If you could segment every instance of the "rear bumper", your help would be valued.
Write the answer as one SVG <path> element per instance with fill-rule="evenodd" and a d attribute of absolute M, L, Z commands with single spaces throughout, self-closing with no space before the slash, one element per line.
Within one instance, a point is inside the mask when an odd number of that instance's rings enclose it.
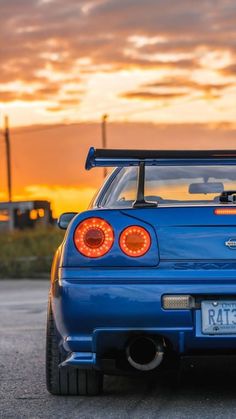
<path fill-rule="evenodd" d="M 225 295 L 236 299 L 236 272 L 232 270 L 224 271 L 197 272 L 175 271 L 150 269 L 128 270 L 121 270 L 61 269 L 60 278 L 53 287 L 52 306 L 57 328 L 61 339 L 60 344 L 67 357 L 63 365 L 77 366 L 83 368 L 95 367 L 100 369 L 100 361 L 107 353 L 124 351 L 131 334 L 146 334 L 163 337 L 173 351 L 180 355 L 188 354 L 194 351 L 208 352 L 208 351 L 236 349 L 236 335 L 211 336 L 202 334 L 201 309 L 183 310 L 163 310 L 162 305 L 162 296 L 166 294 L 190 294 L 194 296 L 214 296 L 220 298 Z"/>

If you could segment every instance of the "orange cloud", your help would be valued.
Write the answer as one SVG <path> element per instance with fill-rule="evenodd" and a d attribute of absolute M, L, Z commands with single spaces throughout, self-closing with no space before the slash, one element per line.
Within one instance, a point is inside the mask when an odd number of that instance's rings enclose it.
<path fill-rule="evenodd" d="M 196 73 L 195 83 L 200 77 L 200 86 L 190 87 L 199 91 L 201 87 L 203 99 L 224 97 L 223 107 L 227 116 L 227 105 L 233 92 L 233 85 L 226 94 L 218 85 L 226 85 L 232 77 L 235 87 L 235 27 L 236 11 L 233 0 L 214 3 L 205 0 L 197 3 L 181 0 L 169 3 L 162 0 L 121 0 L 66 1 L 58 0 L 45 1 L 41 0 L 10 0 L 2 3 L 0 16 L 1 34 L 0 46 L 1 56 L 0 102 L 6 106 L 18 101 L 26 103 L 44 102 L 38 106 L 44 122 L 55 122 L 55 113 L 66 110 L 65 118 L 78 119 L 94 119 L 95 94 L 100 95 L 101 87 L 95 81 L 98 73 L 105 74 L 114 73 L 118 83 L 122 84 L 123 71 L 134 72 L 134 80 L 139 70 L 148 78 L 151 72 L 159 72 L 167 78 L 178 75 L 186 79 L 185 87 L 189 87 L 189 78 Z M 121 94 L 125 89 L 121 87 L 118 95 L 114 86 L 102 96 L 101 113 L 106 112 L 111 105 L 109 95 L 113 97 L 114 108 L 124 109 Z M 161 96 L 161 92 L 137 92 L 140 81 L 137 77 L 137 84 L 134 90 L 132 86 L 129 95 L 154 97 Z M 22 82 L 22 90 L 6 88 L 8 83 Z M 175 101 L 177 96 L 177 92 L 162 92 L 162 96 L 168 96 Z M 208 54 L 215 54 L 214 63 L 210 62 Z M 38 121 L 37 110 L 31 110 L 33 116 Z M 191 111 L 193 119 L 197 109 L 193 107 Z M 21 115 L 20 109 L 15 105 L 15 112 Z M 180 77 L 175 83 L 181 83 Z M 73 98 L 77 93 L 78 99 Z"/>

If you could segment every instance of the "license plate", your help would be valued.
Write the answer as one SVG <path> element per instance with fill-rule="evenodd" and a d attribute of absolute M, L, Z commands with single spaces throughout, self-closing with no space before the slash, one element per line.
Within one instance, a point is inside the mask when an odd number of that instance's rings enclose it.
<path fill-rule="evenodd" d="M 213 335 L 218 334 L 236 334 L 236 300 L 233 301 L 221 300 L 205 301 L 201 302 L 202 324 L 202 334 L 209 334 Z"/>

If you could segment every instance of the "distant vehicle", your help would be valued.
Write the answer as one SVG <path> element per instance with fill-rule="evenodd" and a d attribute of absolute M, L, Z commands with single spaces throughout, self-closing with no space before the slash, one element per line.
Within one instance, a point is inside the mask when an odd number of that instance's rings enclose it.
<path fill-rule="evenodd" d="M 55 220 L 53 219 L 51 206 L 50 202 L 43 200 L 33 200 L 29 201 L 22 201 L 4 202 L 0 202 L 0 232 L 11 231 L 18 229 L 22 230 L 32 228 L 39 226 L 43 226 L 45 227 L 54 224 Z"/>
<path fill-rule="evenodd" d="M 70 213 L 63 214 L 59 220 L 59 226 L 67 230 L 64 241 L 57 251 L 53 261 L 48 313 L 46 370 L 47 374 L 47 389 L 53 394 L 76 395 L 95 395 L 102 392 L 103 374 L 153 374 L 168 366 L 173 360 L 188 355 L 228 353 L 236 348 L 236 151 L 193 151 L 97 150 L 90 148 L 85 168 L 100 167 L 116 167 L 104 184 L 88 210 L 80 214 Z"/>

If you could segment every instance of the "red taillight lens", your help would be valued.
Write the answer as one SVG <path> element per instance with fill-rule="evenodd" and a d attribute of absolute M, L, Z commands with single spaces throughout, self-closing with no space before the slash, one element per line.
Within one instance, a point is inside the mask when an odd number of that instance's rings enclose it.
<path fill-rule="evenodd" d="M 100 257 L 105 255 L 111 248 L 113 244 L 114 240 L 114 235 L 113 230 L 109 223 L 102 219 L 96 217 L 92 217 L 81 222 L 77 227 L 74 234 L 74 242 L 77 249 L 80 253 L 87 257 L 94 258 Z"/>
<path fill-rule="evenodd" d="M 150 235 L 147 230 L 142 227 L 133 225 L 135 226 L 132 226 L 128 227 L 121 233 L 120 237 L 119 242 L 121 250 L 127 255 L 133 257 L 139 257 L 144 255 L 149 249 L 151 245 L 151 239 Z"/>

